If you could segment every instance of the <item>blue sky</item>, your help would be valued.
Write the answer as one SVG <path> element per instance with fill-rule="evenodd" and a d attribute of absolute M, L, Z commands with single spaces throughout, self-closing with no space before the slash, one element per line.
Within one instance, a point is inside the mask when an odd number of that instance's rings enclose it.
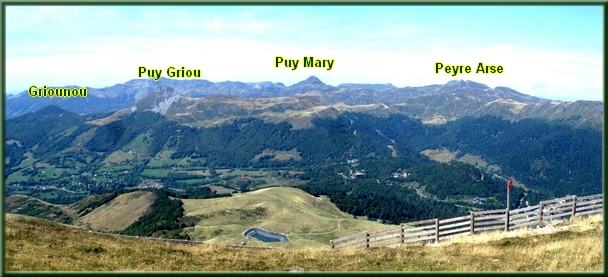
<path fill-rule="evenodd" d="M 26 90 L 30 85 L 106 87 L 138 78 L 138 66 L 165 70 L 169 66 L 202 69 L 202 79 L 218 82 L 229 80 L 246 82 L 269 81 L 290 85 L 314 75 L 330 86 L 345 83 L 391 83 L 397 87 L 442 84 L 455 79 L 473 80 L 492 87 L 506 86 L 527 94 L 557 100 L 603 100 L 603 10 L 600 6 L 282 6 L 9 6 L 6 10 L 6 35 L 7 93 L 16 93 Z M 505 68 L 503 74 L 465 74 L 454 77 L 445 73 L 435 74 L 435 62 L 476 67 L 478 63 L 501 65 Z M 334 59 L 334 68 L 330 71 L 319 68 L 299 68 L 293 71 L 282 66 L 276 69 L 274 62 L 276 56 L 300 60 L 305 56 Z"/>

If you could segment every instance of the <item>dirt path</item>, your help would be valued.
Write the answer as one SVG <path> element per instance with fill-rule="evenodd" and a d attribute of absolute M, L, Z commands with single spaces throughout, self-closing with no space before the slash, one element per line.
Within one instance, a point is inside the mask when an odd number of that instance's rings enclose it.
<path fill-rule="evenodd" d="M 329 234 L 337 231 L 341 228 L 340 223 L 345 219 L 342 219 L 337 223 L 338 227 L 336 229 L 331 231 L 318 233 L 303 233 L 289 234 L 292 235 L 320 235 Z"/>
<path fill-rule="evenodd" d="M 416 188 L 415 190 L 418 195 L 425 198 L 429 198 L 428 196 L 424 195 L 421 193 L 419 188 Z"/>

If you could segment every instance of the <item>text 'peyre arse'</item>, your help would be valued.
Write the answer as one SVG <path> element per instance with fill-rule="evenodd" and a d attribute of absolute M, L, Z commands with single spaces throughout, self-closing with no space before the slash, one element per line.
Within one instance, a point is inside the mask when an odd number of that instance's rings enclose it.
<path fill-rule="evenodd" d="M 473 71 L 470 65 L 448 65 L 444 66 L 440 61 L 435 64 L 435 73 L 438 74 L 441 69 L 447 74 L 451 74 L 452 78 L 459 74 L 469 74 Z M 499 65 L 498 66 L 492 65 L 484 65 L 480 62 L 477 67 L 475 73 L 488 74 L 503 74 L 504 70 L 503 66 Z"/>

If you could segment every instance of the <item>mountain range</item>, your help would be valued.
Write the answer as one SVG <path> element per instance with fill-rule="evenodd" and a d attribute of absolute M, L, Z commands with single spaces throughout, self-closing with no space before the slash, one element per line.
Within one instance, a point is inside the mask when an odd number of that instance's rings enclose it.
<path fill-rule="evenodd" d="M 226 112 L 229 116 L 231 112 L 243 114 L 243 109 L 238 107 L 238 102 L 267 103 L 286 101 L 291 103 L 283 103 L 274 108 L 287 111 L 306 110 L 314 114 L 319 112 L 334 113 L 338 110 L 361 109 L 383 114 L 403 114 L 428 124 L 440 124 L 466 116 L 474 116 L 495 115 L 508 120 L 515 121 L 527 118 L 539 118 L 552 121 L 556 120 L 575 126 L 602 128 L 603 120 L 603 106 L 601 101 L 557 101 L 530 96 L 505 87 L 491 88 L 485 85 L 471 81 L 455 80 L 442 85 L 397 88 L 391 84 L 343 84 L 336 86 L 327 85 L 313 75 L 307 79 L 287 87 L 281 83 L 265 82 L 246 83 L 229 81 L 216 83 L 204 80 L 180 80 L 164 78 L 158 81 L 150 79 L 137 79 L 104 88 L 88 88 L 89 94 L 86 98 L 30 98 L 26 92 L 7 96 L 6 103 L 6 117 L 12 118 L 28 112 L 32 112 L 52 103 L 63 109 L 79 114 L 92 114 L 112 112 L 143 105 L 158 104 L 157 110 L 163 114 L 170 113 L 184 123 L 201 119 L 200 111 L 190 117 L 176 106 L 170 109 L 174 102 L 183 108 L 196 106 L 200 110 L 205 110 L 208 119 L 218 103 L 235 103 Z M 148 103 L 150 101 L 157 101 L 170 94 L 164 101 Z M 302 126 L 310 126 L 305 121 Z M 162 87 L 171 87 L 171 91 Z M 289 100 L 285 97 L 297 97 Z M 218 117 L 227 117 L 218 113 Z M 263 104 L 259 109 L 265 109 Z"/>
<path fill-rule="evenodd" d="M 88 195 L 126 189 L 161 188 L 175 198 L 205 198 L 222 197 L 273 186 L 297 187 L 314 196 L 326 195 L 340 210 L 352 215 L 394 224 L 437 217 L 446 218 L 464 215 L 479 209 L 502 209 L 508 197 L 504 187 L 507 179 L 512 179 L 516 185 L 511 192 L 510 207 L 534 205 L 542 200 L 569 195 L 588 195 L 602 192 L 602 103 L 590 101 L 559 102 L 526 95 L 505 87 L 492 88 L 470 81 L 452 81 L 443 85 L 397 88 L 390 84 L 346 84 L 334 87 L 311 77 L 291 86 L 268 82 L 251 83 L 231 82 L 214 83 L 202 80 L 133 80 L 123 84 L 101 89 L 90 89 L 87 98 L 31 98 L 25 93 L 8 97 L 5 145 L 6 196 L 17 194 L 33 196 L 57 204 L 70 204 Z M 477 197 L 485 198 L 484 203 L 472 202 Z"/>

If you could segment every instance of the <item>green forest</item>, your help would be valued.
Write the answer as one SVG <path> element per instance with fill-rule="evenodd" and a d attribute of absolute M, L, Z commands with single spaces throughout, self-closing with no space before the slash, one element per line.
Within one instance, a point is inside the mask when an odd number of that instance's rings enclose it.
<path fill-rule="evenodd" d="M 181 230 L 184 226 L 179 223 L 184 214 L 184 210 L 182 206 L 182 202 L 178 199 L 172 200 L 169 198 L 168 194 L 163 191 L 157 190 L 152 190 L 156 194 L 156 198 L 152 206 L 152 211 L 142 216 L 134 223 L 121 232 L 127 235 L 147 237 L 151 236 L 158 231 L 166 231 Z M 180 236 L 175 234 L 169 238 L 184 239 L 188 239 L 187 235 Z"/>
<path fill-rule="evenodd" d="M 437 217 L 445 218 L 467 213 L 469 209 L 461 206 L 483 209 L 505 208 L 506 204 L 506 176 L 513 176 L 530 190 L 515 187 L 511 192 L 511 207 L 517 207 L 526 201 L 532 206 L 542 200 L 569 195 L 588 195 L 602 192 L 602 132 L 593 129 L 575 128 L 555 122 L 531 119 L 512 122 L 491 116 L 467 117 L 440 125 L 427 125 L 400 114 L 378 117 L 370 114 L 345 112 L 334 118 L 317 118 L 312 121 L 314 128 L 295 129 L 287 122 L 271 123 L 255 118 L 240 119 L 218 126 L 205 128 L 180 125 L 154 112 L 135 112 L 126 114 L 106 125 L 96 126 L 85 122 L 105 115 L 81 116 L 50 106 L 33 113 L 7 120 L 6 140 L 19 142 L 6 144 L 7 176 L 18 173 L 30 178 L 7 191 L 7 195 L 39 185 L 33 177 L 41 175 L 35 167 L 21 166 L 28 152 L 36 159 L 58 168 L 77 170 L 74 174 L 62 174 L 44 179 L 45 183 L 61 187 L 67 182 L 87 185 L 82 189 L 88 193 L 110 192 L 136 186 L 151 176 L 143 173 L 148 166 L 152 157 L 164 150 L 171 150 L 171 160 L 196 159 L 197 167 L 213 170 L 261 169 L 304 172 L 290 177 L 302 182 L 299 187 L 314 195 L 328 195 L 340 209 L 351 214 L 394 223 Z M 229 193 L 217 194 L 202 185 L 222 183 L 237 176 L 219 178 L 215 172 L 211 177 L 197 180 L 195 175 L 170 172 L 159 180 L 175 191 L 168 192 L 175 197 L 190 198 L 229 197 Z M 146 134 L 146 157 L 130 161 L 125 174 L 105 170 L 102 162 L 112 152 L 123 149 L 142 134 Z M 419 154 L 423 149 L 444 149 L 482 156 L 488 163 L 500 165 L 501 171 L 496 175 L 476 166 L 459 162 L 439 163 Z M 141 220 L 162 222 L 163 227 L 173 228 L 180 211 L 173 202 L 162 202 L 159 207 L 172 207 L 172 211 L 166 210 L 161 218 L 145 218 Z M 266 149 L 281 151 L 297 150 L 301 159 L 275 160 L 270 156 L 253 159 Z M 90 184 L 86 175 L 101 174 L 105 181 Z M 78 147 L 74 147 L 76 139 L 90 133 L 90 139 Z M 144 235 L 155 230 L 144 230 L 136 226 L 128 232 Z M 409 172 L 408 178 L 392 178 L 391 174 L 397 171 Z M 484 204 L 473 204 L 468 200 L 474 197 L 488 198 Z M 360 177 L 352 178 L 351 173 L 364 172 Z M 415 188 L 423 189 L 425 196 L 419 196 Z M 256 187 L 245 185 L 243 191 Z M 359 160 L 356 164 L 347 163 L 353 159 Z M 64 198 L 74 202 L 78 197 Z"/>

